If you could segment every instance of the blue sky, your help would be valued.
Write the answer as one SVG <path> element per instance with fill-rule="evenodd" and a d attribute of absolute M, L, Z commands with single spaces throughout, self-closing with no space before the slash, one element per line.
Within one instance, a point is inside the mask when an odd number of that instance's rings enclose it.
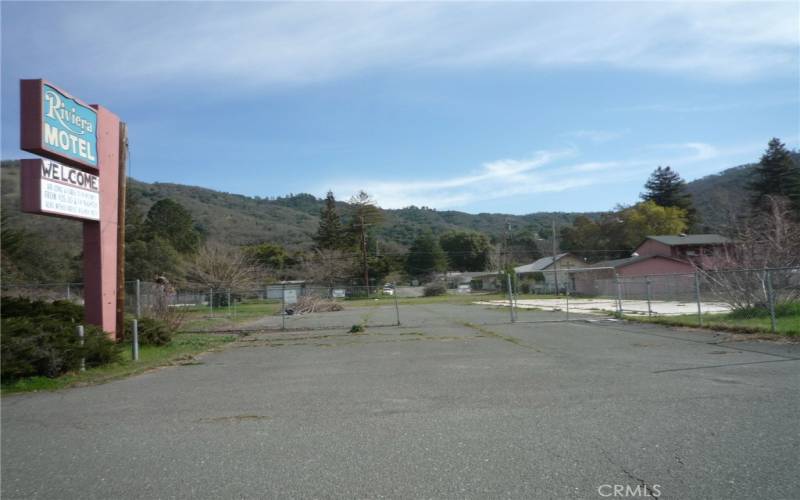
<path fill-rule="evenodd" d="M 770 137 L 777 136 L 794 149 L 800 145 L 800 7 L 798 3 L 457 3 L 212 3 L 208 2 L 138 3 L 47 3 L 2 1 L 2 158 L 30 157 L 19 150 L 19 78 L 45 78 L 90 103 L 102 103 L 129 124 L 132 176 L 143 181 L 176 182 L 261 197 L 307 192 L 322 196 L 329 188 L 342 200 L 364 188 L 386 209 L 411 205 L 476 212 L 592 211 L 635 202 L 649 173 L 658 165 L 671 165 L 689 180 L 758 159 Z"/>

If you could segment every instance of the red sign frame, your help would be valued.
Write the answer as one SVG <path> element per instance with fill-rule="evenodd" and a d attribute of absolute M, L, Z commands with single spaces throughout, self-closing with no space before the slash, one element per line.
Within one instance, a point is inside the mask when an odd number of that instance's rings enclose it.
<path fill-rule="evenodd" d="M 26 79 L 20 81 L 20 148 L 25 151 L 40 155 L 67 165 L 95 170 L 99 170 L 99 161 L 95 164 L 77 159 L 71 156 L 66 156 L 59 151 L 48 147 L 43 135 L 44 122 L 43 113 L 43 100 L 44 86 L 47 85 L 69 99 L 86 108 L 92 109 L 97 114 L 96 106 L 92 106 L 79 99 L 48 81 L 41 79 Z M 99 137 L 99 131 L 95 129 L 95 145 Z"/>

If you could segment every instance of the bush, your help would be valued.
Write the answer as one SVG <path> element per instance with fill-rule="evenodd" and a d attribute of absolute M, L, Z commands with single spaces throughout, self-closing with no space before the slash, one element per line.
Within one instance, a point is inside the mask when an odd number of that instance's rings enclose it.
<path fill-rule="evenodd" d="M 173 331 L 166 322 L 157 319 L 144 317 L 138 320 L 138 337 L 140 345 L 150 345 L 161 346 L 170 344 L 172 340 Z M 126 341 L 132 341 L 133 335 L 133 319 L 126 318 L 124 337 Z"/>
<path fill-rule="evenodd" d="M 423 290 L 423 294 L 427 297 L 445 295 L 447 291 L 446 287 L 443 283 L 439 282 L 432 282 L 425 286 Z"/>
<path fill-rule="evenodd" d="M 740 308 L 735 309 L 729 313 L 729 317 L 736 319 L 759 318 L 765 318 L 771 316 L 767 304 L 762 306 L 756 306 Z M 775 307 L 775 313 L 776 317 L 800 316 L 800 302 L 787 302 L 785 303 L 777 304 Z"/>
<path fill-rule="evenodd" d="M 84 308 L 72 302 L 59 300 L 52 302 L 45 302 L 40 300 L 32 301 L 28 298 L 16 297 L 3 297 L 0 304 L 3 318 L 22 317 L 30 318 L 40 316 L 46 316 L 53 319 L 70 322 L 77 325 L 82 323 L 84 315 Z"/>
<path fill-rule="evenodd" d="M 80 340 L 76 332 L 76 326 L 81 322 L 83 315 L 82 307 L 68 302 L 58 301 L 51 303 L 16 298 L 12 299 L 3 298 L 2 303 L 1 339 L 0 344 L 0 376 L 5 380 L 37 375 L 51 377 L 55 377 L 67 372 L 78 370 L 83 357 L 87 367 L 99 366 L 119 360 L 120 350 L 101 328 L 89 325 L 85 327 L 84 345 L 80 346 Z"/>

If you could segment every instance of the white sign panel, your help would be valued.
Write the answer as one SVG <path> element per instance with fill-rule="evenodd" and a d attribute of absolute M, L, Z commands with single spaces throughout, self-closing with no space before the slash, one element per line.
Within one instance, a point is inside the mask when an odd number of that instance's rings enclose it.
<path fill-rule="evenodd" d="M 99 220 L 100 209 L 99 182 L 99 176 L 49 160 L 44 160 L 41 165 L 40 197 L 41 211 L 49 213 L 92 220 Z"/>

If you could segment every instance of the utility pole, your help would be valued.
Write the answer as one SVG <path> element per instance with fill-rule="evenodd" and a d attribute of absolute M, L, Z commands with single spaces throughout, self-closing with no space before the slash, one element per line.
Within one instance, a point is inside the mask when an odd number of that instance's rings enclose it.
<path fill-rule="evenodd" d="M 116 257 L 117 279 L 116 313 L 115 320 L 117 338 L 121 339 L 124 334 L 125 296 L 125 223 L 127 162 L 128 146 L 127 125 L 123 122 L 119 122 L 119 162 L 117 212 L 117 253 Z"/>
<path fill-rule="evenodd" d="M 557 258 L 556 260 L 557 252 L 556 221 L 554 216 L 552 220 L 552 253 L 554 276 L 555 288 L 556 296 L 560 295 L 559 294 L 559 283 L 558 279 Z"/>
<path fill-rule="evenodd" d="M 503 255 L 501 261 L 501 267 L 504 271 L 510 264 L 511 259 L 510 254 L 510 240 L 511 224 L 507 219 L 505 223 L 504 240 L 504 250 Z"/>

